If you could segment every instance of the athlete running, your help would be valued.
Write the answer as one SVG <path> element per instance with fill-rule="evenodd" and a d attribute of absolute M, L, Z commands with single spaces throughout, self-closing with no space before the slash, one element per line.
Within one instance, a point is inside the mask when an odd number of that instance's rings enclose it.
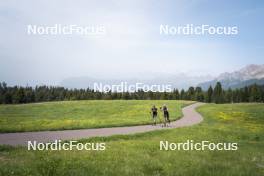
<path fill-rule="evenodd" d="M 155 106 L 154 104 L 151 109 L 151 112 L 153 121 L 153 125 L 156 125 L 157 121 L 158 110 Z"/>

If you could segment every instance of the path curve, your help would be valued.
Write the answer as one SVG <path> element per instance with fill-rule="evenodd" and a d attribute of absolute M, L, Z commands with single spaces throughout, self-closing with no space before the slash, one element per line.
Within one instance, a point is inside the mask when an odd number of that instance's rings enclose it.
<path fill-rule="evenodd" d="M 75 130 L 53 131 L 27 132 L 17 133 L 4 133 L 0 134 L 0 145 L 6 144 L 4 145 L 19 146 L 17 145 L 27 146 L 27 142 L 30 141 L 44 142 L 49 142 L 61 139 L 62 140 L 74 140 L 91 137 L 106 136 L 116 135 L 121 134 L 131 134 L 151 131 L 172 128 L 176 128 L 180 127 L 189 126 L 199 123 L 203 120 L 202 116 L 194 110 L 199 106 L 203 105 L 205 103 L 194 103 L 194 104 L 187 106 L 182 109 L 183 115 L 181 119 L 171 122 L 170 127 L 163 128 L 159 125 L 155 126 L 149 125 L 134 126 L 124 127 L 100 128 L 96 129 L 85 129 Z"/>

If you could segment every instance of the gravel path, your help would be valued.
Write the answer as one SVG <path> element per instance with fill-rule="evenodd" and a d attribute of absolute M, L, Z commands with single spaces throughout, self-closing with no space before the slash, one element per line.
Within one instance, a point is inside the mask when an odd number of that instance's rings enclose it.
<path fill-rule="evenodd" d="M 68 130 L 60 131 L 49 131 L 33 132 L 11 133 L 4 133 L 0 134 L 0 145 L 4 144 L 9 145 L 15 146 L 20 145 L 26 146 L 28 141 L 47 142 L 53 141 L 57 139 L 66 140 L 70 140 L 86 138 L 90 137 L 103 136 L 108 136 L 120 134 L 131 134 L 151 131 L 156 130 L 181 127 L 193 125 L 201 122 L 203 119 L 201 115 L 195 111 L 196 107 L 203 105 L 203 103 L 196 103 L 191 105 L 187 106 L 182 109 L 183 117 L 180 119 L 171 123 L 170 126 L 165 128 L 160 125 L 155 126 L 149 125 L 134 126 L 126 127 L 101 128 L 95 129 Z"/>

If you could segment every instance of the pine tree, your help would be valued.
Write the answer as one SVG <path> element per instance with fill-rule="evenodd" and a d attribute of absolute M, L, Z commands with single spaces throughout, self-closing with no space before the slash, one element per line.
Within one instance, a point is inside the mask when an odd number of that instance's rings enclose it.
<path fill-rule="evenodd" d="M 184 89 L 182 89 L 180 93 L 180 98 L 181 100 L 185 100 L 186 98 Z"/>
<path fill-rule="evenodd" d="M 207 100 L 205 100 L 209 103 L 213 102 L 212 101 L 213 93 L 213 91 L 211 84 L 207 91 Z"/>
<path fill-rule="evenodd" d="M 190 100 L 195 100 L 195 91 L 194 87 L 191 86 L 188 90 L 187 93 L 187 99 Z"/>
<path fill-rule="evenodd" d="M 261 102 L 261 98 L 262 100 L 261 95 L 261 91 L 258 85 L 256 84 L 255 84 L 251 86 L 250 91 L 250 99 L 249 97 L 250 102 Z"/>
<path fill-rule="evenodd" d="M 223 99 L 223 92 L 222 87 L 220 82 L 217 82 L 215 87 L 213 91 L 213 99 L 216 104 L 223 103 L 224 102 Z"/>
<path fill-rule="evenodd" d="M 233 103 L 233 92 L 231 88 L 230 88 L 226 91 L 225 96 L 225 102 L 229 103 Z"/>
<path fill-rule="evenodd" d="M 180 95 L 178 89 L 174 89 L 173 92 L 173 99 L 178 100 L 180 99 Z"/>
<path fill-rule="evenodd" d="M 204 100 L 204 95 L 202 91 L 202 88 L 200 87 L 196 87 L 195 90 L 195 100 L 198 101 L 203 102 Z"/>

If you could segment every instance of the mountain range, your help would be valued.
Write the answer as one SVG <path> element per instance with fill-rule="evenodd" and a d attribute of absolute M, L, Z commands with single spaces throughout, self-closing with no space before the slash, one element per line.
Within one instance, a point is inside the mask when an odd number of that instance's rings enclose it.
<path fill-rule="evenodd" d="M 220 74 L 219 76 L 210 81 L 208 81 L 201 83 L 196 86 L 198 86 L 203 87 L 201 88 L 205 90 L 208 89 L 210 85 L 211 86 L 214 87 L 217 82 L 221 82 L 223 88 L 226 89 L 230 88 L 234 89 L 235 88 L 239 88 L 254 84 L 255 83 L 261 85 L 263 85 L 264 83 L 264 64 L 262 65 L 257 65 L 251 64 L 239 70 L 232 72 L 228 73 L 228 72 Z"/>

